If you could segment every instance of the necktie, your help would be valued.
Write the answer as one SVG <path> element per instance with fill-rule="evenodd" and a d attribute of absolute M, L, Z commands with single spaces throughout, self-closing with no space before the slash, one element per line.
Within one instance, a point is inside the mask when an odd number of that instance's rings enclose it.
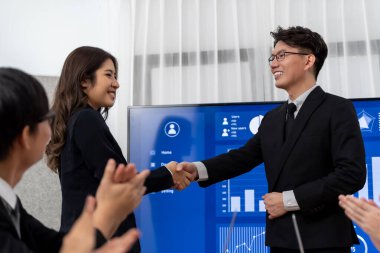
<path fill-rule="evenodd" d="M 296 105 L 293 103 L 289 103 L 287 106 L 287 117 L 285 127 L 285 134 L 286 132 L 285 138 L 287 139 L 289 136 L 294 123 L 294 113 L 297 109 Z"/>
<path fill-rule="evenodd" d="M 20 238 L 21 238 L 20 227 L 20 212 L 19 203 L 17 200 L 16 205 L 14 210 L 6 201 L 1 198 L 0 198 L 2 201 L 7 210 L 8 213 L 15 228 L 19 237 Z"/>

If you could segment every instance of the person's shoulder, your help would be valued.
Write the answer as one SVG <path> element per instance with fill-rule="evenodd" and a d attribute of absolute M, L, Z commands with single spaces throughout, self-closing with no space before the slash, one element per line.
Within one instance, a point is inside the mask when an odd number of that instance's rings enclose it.
<path fill-rule="evenodd" d="M 287 103 L 284 101 L 282 102 L 280 102 L 280 104 L 272 109 L 271 109 L 265 113 L 264 118 L 262 122 L 263 123 L 265 121 L 272 122 L 274 118 L 274 120 L 276 120 L 283 114 L 285 105 Z"/>
<path fill-rule="evenodd" d="M 105 121 L 100 112 L 89 107 L 84 107 L 75 112 L 70 119 L 71 120 L 73 125 L 83 124 L 86 125 L 90 125 L 105 124 Z"/>
<path fill-rule="evenodd" d="M 348 105 L 352 104 L 352 101 L 348 99 L 334 94 L 328 93 L 326 91 L 326 102 L 327 102 L 331 104 L 337 105 L 344 104 Z"/>
<path fill-rule="evenodd" d="M 272 109 L 267 112 L 267 115 L 272 114 L 278 113 L 282 111 L 284 108 L 286 104 L 286 101 L 281 101 L 279 105 Z"/>

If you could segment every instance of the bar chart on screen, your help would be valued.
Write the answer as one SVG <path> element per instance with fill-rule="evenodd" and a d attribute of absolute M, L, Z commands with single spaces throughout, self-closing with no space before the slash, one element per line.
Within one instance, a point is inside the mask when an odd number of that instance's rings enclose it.
<path fill-rule="evenodd" d="M 372 180 L 373 194 L 373 198 L 375 202 L 378 205 L 380 205 L 380 199 L 379 201 L 380 191 L 380 181 L 378 180 L 380 177 L 380 156 L 378 157 L 372 157 L 371 162 L 372 160 L 372 179 L 376 179 L 374 180 Z"/>
<path fill-rule="evenodd" d="M 353 195 L 362 198 L 373 199 L 377 205 L 380 205 L 379 197 L 380 195 L 380 149 L 377 142 L 372 141 L 368 140 L 365 145 L 366 149 L 366 163 L 367 175 L 366 182 L 363 188 L 359 192 Z"/>
<path fill-rule="evenodd" d="M 242 226 L 234 227 L 232 231 L 229 230 L 229 226 L 225 225 L 218 225 L 217 228 L 217 233 L 219 238 L 218 243 L 218 252 L 225 253 L 265 253 L 269 252 L 269 248 L 265 246 L 265 229 L 264 225 L 260 226 Z"/>
<path fill-rule="evenodd" d="M 262 197 L 267 191 L 267 185 L 263 166 L 259 166 L 250 172 L 233 179 L 226 180 L 218 184 L 216 188 L 216 210 L 218 218 L 228 216 L 233 212 L 238 212 L 240 216 L 254 216 L 265 217 L 265 208 L 263 202 Z"/>

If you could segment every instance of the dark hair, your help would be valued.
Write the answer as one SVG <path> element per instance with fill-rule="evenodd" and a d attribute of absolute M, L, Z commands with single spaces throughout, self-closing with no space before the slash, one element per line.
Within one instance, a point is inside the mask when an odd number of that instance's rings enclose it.
<path fill-rule="evenodd" d="M 321 69 L 328 54 L 328 49 L 326 44 L 322 37 L 318 33 L 314 32 L 307 28 L 299 26 L 291 27 L 283 29 L 280 25 L 275 32 L 270 33 L 274 40 L 274 46 L 276 46 L 277 42 L 282 41 L 287 45 L 301 49 L 306 50 L 315 55 L 316 59 L 315 64 L 315 78 L 316 80 Z"/>
<path fill-rule="evenodd" d="M 82 89 L 81 85 L 83 81 L 90 80 L 93 85 L 96 77 L 95 73 L 102 65 L 106 60 L 111 59 L 115 67 L 115 69 L 117 74 L 117 62 L 116 58 L 107 52 L 99 48 L 86 46 L 83 46 L 76 49 L 69 54 L 65 61 L 54 97 L 52 109 L 55 113 L 55 118 L 52 122 L 52 138 L 46 149 L 47 159 L 47 164 L 49 168 L 56 172 L 58 171 L 60 164 L 60 153 L 64 145 L 66 136 L 66 125 L 71 115 L 78 110 L 87 106 L 88 98 Z M 108 108 L 102 108 L 104 116 L 107 119 Z"/>
<path fill-rule="evenodd" d="M 17 137 L 21 133 L 25 126 L 30 126 L 31 131 L 34 132 L 37 125 L 49 111 L 48 99 L 45 91 L 41 84 L 32 76 L 20 70 L 9 68 L 0 68 L 0 116 L 1 120 L 0 129 L 0 160 L 5 159 L 9 153 L 14 141 Z"/>

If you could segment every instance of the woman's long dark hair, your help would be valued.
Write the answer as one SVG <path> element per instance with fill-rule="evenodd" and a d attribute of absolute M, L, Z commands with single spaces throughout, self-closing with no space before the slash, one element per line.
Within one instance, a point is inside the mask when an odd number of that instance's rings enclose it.
<path fill-rule="evenodd" d="M 55 172 L 58 172 L 60 165 L 60 154 L 66 139 L 66 130 L 68 121 L 73 113 L 86 106 L 88 102 L 88 98 L 81 87 L 81 83 L 86 80 L 90 80 L 93 85 L 96 77 L 95 73 L 102 65 L 106 60 L 111 59 L 115 66 L 116 74 L 117 72 L 117 61 L 114 56 L 99 48 L 94 47 L 84 46 L 76 49 L 69 54 L 65 61 L 55 93 L 52 108 L 56 115 L 54 120 L 51 125 L 52 131 L 52 138 L 46 149 L 48 167 Z M 102 112 L 106 118 L 109 109 L 104 107 Z"/>

